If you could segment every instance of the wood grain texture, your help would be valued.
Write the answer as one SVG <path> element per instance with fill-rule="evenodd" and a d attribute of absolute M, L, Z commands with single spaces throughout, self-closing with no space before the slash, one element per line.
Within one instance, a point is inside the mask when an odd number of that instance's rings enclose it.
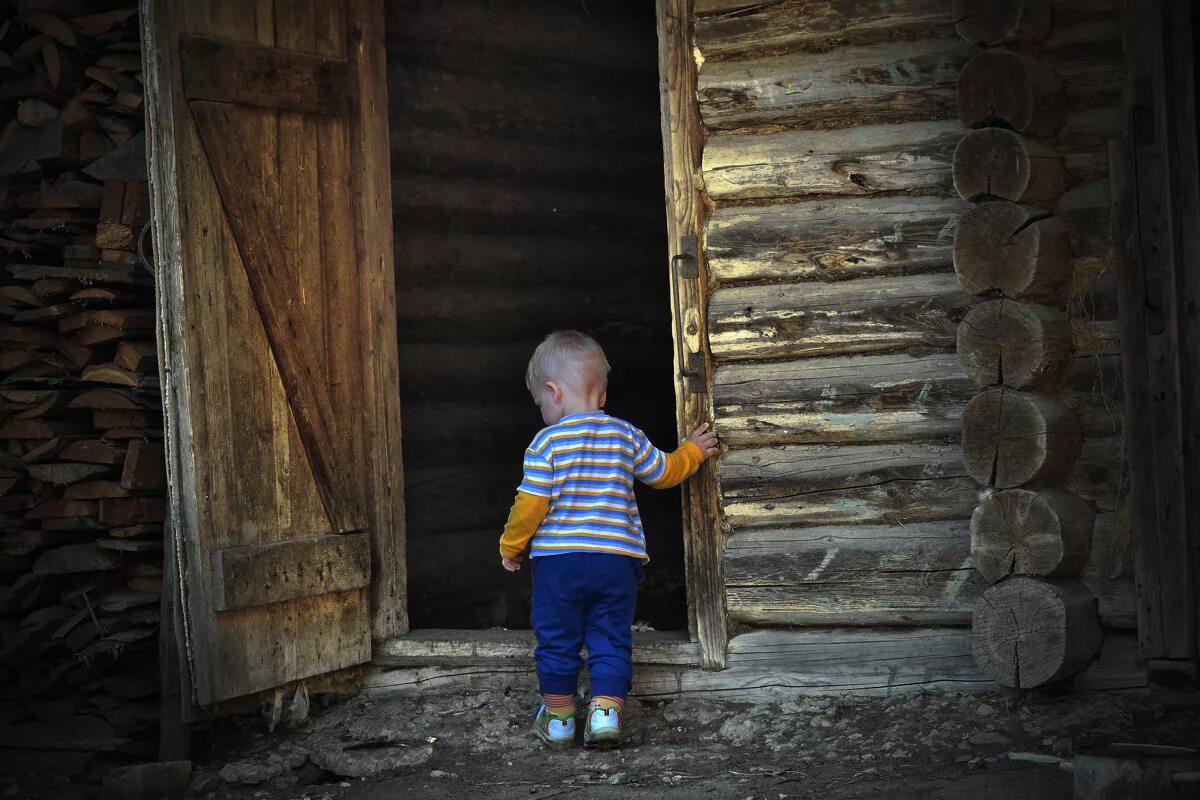
<path fill-rule="evenodd" d="M 971 207 L 963 201 L 941 197 L 826 198 L 771 206 L 718 208 L 709 218 L 705 230 L 705 246 L 712 276 L 722 282 L 767 280 L 780 281 L 837 280 L 861 277 L 903 275 L 947 270 L 952 263 L 953 228 L 959 216 Z"/>
<path fill-rule="evenodd" d="M 347 408 L 349 394 L 333 383 L 361 386 L 362 360 L 357 351 L 345 352 L 342 325 L 357 326 L 359 313 L 346 311 L 347 302 L 362 303 L 367 291 L 352 276 L 355 251 L 324 247 L 319 230 L 328 228 L 328 242 L 345 241 L 344 232 L 359 224 L 346 192 L 320 187 L 316 179 L 323 165 L 345 177 L 346 119 L 230 106 L 209 120 L 218 123 L 208 138 L 243 150 L 241 156 L 210 164 L 183 92 L 177 41 L 182 32 L 330 57 L 346 51 L 327 31 L 344 31 L 341 6 L 320 10 L 322 37 L 315 37 L 317 9 L 300 2 L 199 9 L 184 3 L 158 4 L 147 23 L 147 51 L 162 54 L 147 75 L 158 96 L 147 95 L 158 120 L 151 137 L 152 191 L 159 231 L 155 249 L 174 268 L 161 270 L 164 336 L 161 364 L 168 395 L 168 464 L 179 534 L 188 645 L 198 702 L 205 704 L 361 662 L 369 657 L 371 628 L 368 592 L 358 588 L 214 614 L 210 593 L 210 552 L 224 548 L 281 542 L 349 527 L 365 529 L 363 459 L 349 455 L 366 451 L 366 425 L 336 422 L 326 430 L 343 438 L 338 451 L 356 463 L 340 472 L 349 490 L 333 504 L 347 503 L 359 525 L 331 523 L 284 387 L 294 381 L 280 375 L 242 257 L 250 245 L 249 261 L 268 258 L 274 292 L 301 283 L 314 291 L 290 293 L 277 309 L 276 345 L 306 350 L 308 391 L 325 393 L 331 419 L 349 411 L 361 420 L 361 400 Z M 101 513 L 130 523 L 162 516 L 161 510 L 139 506 L 139 498 L 102 499 Z M 266 246 L 243 235 L 240 249 L 222 200 L 254 220 L 253 233 L 275 239 Z M 213 168 L 236 176 L 239 197 L 220 196 Z M 294 237 L 271 236 L 277 225 L 298 231 Z M 238 127 L 227 125 L 230 114 L 243 114 Z M 336 304 L 341 313 L 329 316 L 324 303 Z M 298 169 L 279 171 L 279 158 Z M 255 114 L 264 124 L 242 125 Z"/>
<path fill-rule="evenodd" d="M 831 52 L 786 54 L 744 60 L 705 62 L 700 70 L 698 87 L 701 115 L 708 130 L 731 130 L 765 125 L 804 128 L 845 128 L 868 124 L 951 118 L 956 114 L 956 77 L 972 50 L 968 44 L 957 39 L 934 39 L 911 42 L 891 42 L 859 47 L 839 47 Z"/>
<path fill-rule="evenodd" d="M 388 158 L 387 110 L 382 13 L 377 4 L 356 0 L 348 0 L 345 20 L 347 57 L 357 90 L 350 103 L 351 185 L 355 213 L 362 227 L 356 230 L 355 248 L 363 278 L 366 301 L 360 319 L 359 341 L 364 365 L 363 405 L 367 411 L 363 429 L 373 431 L 369 446 L 365 449 L 368 466 L 367 515 L 371 528 L 372 581 L 370 591 L 371 635 L 377 639 L 408 631 L 407 574 L 403 567 L 405 528 L 396 317 L 395 280 L 391 199 L 384 166 Z"/>
<path fill-rule="evenodd" d="M 691 0 L 656 0 L 661 114 L 667 218 L 668 247 L 671 254 L 682 252 L 683 236 L 702 236 L 705 210 L 697 175 L 705 149 L 702 125 L 695 99 L 696 67 L 693 57 L 694 23 Z M 691 626 L 701 646 L 703 667 L 716 670 L 726 665 L 728 636 L 722 569 L 723 534 L 714 460 L 710 458 L 684 486 L 685 564 Z M 707 262 L 700 251 L 697 265 L 699 280 L 689 281 L 675 277 L 678 306 L 671 307 L 674 321 L 689 308 L 699 309 L 693 346 L 683 342 L 684 350 L 698 344 L 703 358 L 709 358 L 701 345 L 709 338 L 703 311 L 706 304 Z M 679 434 L 684 435 L 698 423 L 712 419 L 711 400 L 707 393 L 692 393 L 685 379 L 676 379 L 676 416 Z M 675 374 L 682 375 L 683 364 L 675 363 Z"/>
<path fill-rule="evenodd" d="M 916 356 L 900 353 L 791 360 L 764 364 L 735 362 L 718 365 L 714 380 L 714 404 L 722 441 L 730 446 L 940 440 L 944 441 L 958 436 L 961 407 L 975 392 L 973 385 L 959 373 L 956 356 L 946 353 Z"/>
<path fill-rule="evenodd" d="M 726 578 L 732 619 L 758 625 L 964 625 L 970 623 L 971 607 L 986 584 L 971 570 L 969 533 L 963 520 L 905 525 L 822 526 L 805 528 L 753 528 L 735 531 L 726 548 Z"/>
<path fill-rule="evenodd" d="M 1080 432 L 1077 417 L 1050 397 L 1001 389 L 990 389 L 975 396 L 963 410 L 962 427 L 963 462 L 967 472 L 981 484 L 998 488 L 1010 488 L 1033 482 L 1051 482 L 1066 475 L 1079 452 Z"/>
<path fill-rule="evenodd" d="M 1103 638 L 1097 615 L 1095 598 L 1080 584 L 1065 581 L 1053 582 L 1036 578 L 1014 577 L 985 590 L 977 604 L 972 629 L 973 651 L 981 670 L 1002 685 L 1017 688 L 1032 688 L 1063 679 L 1075 673 L 1098 653 Z"/>
<path fill-rule="evenodd" d="M 734 527 L 755 526 L 910 523 L 968 518 L 977 503 L 978 486 L 964 471 L 958 446 L 932 443 L 846 445 L 783 445 L 732 450 L 720 457 L 719 472 L 725 512 Z"/>
<path fill-rule="evenodd" d="M 1038 140 L 1023 136 L 1005 128 L 990 127 L 969 131 L 962 139 L 955 150 L 953 163 L 954 185 L 960 197 L 970 200 L 1002 199 L 1051 209 L 1066 185 L 1066 168 L 1062 158 L 1052 146 Z"/>
<path fill-rule="evenodd" d="M 1005 385 L 1017 389 L 1048 386 L 1057 379 L 1068 357 L 1071 345 L 1070 323 L 1064 314 L 1053 308 L 1001 299 L 989 301 L 976 306 L 967 313 L 958 329 L 957 351 L 962 372 L 979 386 Z"/>
<path fill-rule="evenodd" d="M 717 288 L 709 304 L 710 343 L 715 357 L 722 361 L 753 358 L 848 354 L 904 350 L 945 350 L 953 347 L 958 323 L 976 301 L 961 291 L 953 274 L 933 274 L 837 282 Z"/>
<path fill-rule="evenodd" d="M 1051 0 L 956 0 L 955 5 L 956 30 L 965 40 L 976 44 L 995 45 L 1016 41 L 1034 41 L 1045 36 L 1051 28 Z"/>
<path fill-rule="evenodd" d="M 1003 201 L 992 201 L 980 205 L 965 214 L 955 229 L 954 252 L 954 267 L 964 291 L 975 295 L 997 290 L 1011 298 L 1053 304 L 1060 299 L 1070 278 L 1070 250 L 1066 227 L 1061 219 L 1036 208 Z"/>
<path fill-rule="evenodd" d="M 704 148 L 703 167 L 705 188 L 715 201 L 835 195 L 866 195 L 904 192 L 946 195 L 952 191 L 951 164 L 954 150 L 963 132 L 957 121 L 921 121 L 824 131 L 789 131 L 760 135 L 736 135 L 712 137 Z"/>
<path fill-rule="evenodd" d="M 214 551 L 212 570 L 214 611 L 231 611 L 317 595 L 363 588 L 370 584 L 370 545 L 367 533 L 327 535 L 264 544 L 228 547 Z"/>
<path fill-rule="evenodd" d="M 1039 59 L 1000 48 L 991 48 L 975 53 L 963 68 L 958 81 L 959 115 L 964 127 L 975 128 L 996 124 L 1009 126 L 1018 132 L 1037 137 L 1053 136 L 1061 125 L 1067 98 L 1062 80 L 1054 70 Z"/>
<path fill-rule="evenodd" d="M 183 35 L 180 41 L 184 94 L 190 100 L 205 100 L 303 113 L 339 116 L 344 113 L 348 85 L 347 66 L 343 60 L 316 57 L 258 45 L 218 40 L 203 36 Z"/>
<path fill-rule="evenodd" d="M 750 0 L 701 0 L 697 4 L 696 44 L 705 61 L 732 59 L 765 51 L 825 50 L 835 43 L 847 41 L 857 44 L 953 33 L 956 18 L 953 8 L 940 0 L 870 0 L 849 5 L 833 0 L 785 0 L 781 2 L 754 2 Z"/>
<path fill-rule="evenodd" d="M 975 568 L 990 584 L 1013 574 L 1045 577 L 1074 575 L 1087 562 L 1096 512 L 1077 496 L 1054 489 L 1038 491 L 1010 489 L 989 494 L 981 500 L 971 519 L 971 553 Z"/>

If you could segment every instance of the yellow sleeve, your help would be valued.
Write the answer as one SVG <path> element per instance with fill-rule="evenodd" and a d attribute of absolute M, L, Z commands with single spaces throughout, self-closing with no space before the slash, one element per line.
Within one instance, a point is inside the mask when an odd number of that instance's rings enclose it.
<path fill-rule="evenodd" d="M 500 554 L 506 558 L 513 558 L 524 552 L 537 529 L 549 511 L 549 498 L 518 491 L 503 533 L 500 539 Z"/>
<path fill-rule="evenodd" d="M 685 442 L 673 452 L 665 455 L 666 464 L 662 477 L 649 484 L 656 489 L 663 489 L 672 487 L 681 483 L 696 472 L 704 459 L 702 451 L 696 444 L 689 440 Z"/>

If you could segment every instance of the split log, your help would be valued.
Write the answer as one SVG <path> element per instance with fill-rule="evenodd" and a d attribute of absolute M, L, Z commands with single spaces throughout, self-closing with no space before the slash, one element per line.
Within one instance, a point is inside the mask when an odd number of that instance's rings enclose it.
<path fill-rule="evenodd" d="M 997 290 L 1009 297 L 1053 304 L 1060 300 L 1071 277 L 1070 249 L 1066 231 L 1060 219 L 1050 216 L 1043 210 L 1004 201 L 992 201 L 976 207 L 963 216 L 955 230 L 954 247 L 954 268 L 964 291 L 975 295 Z"/>
<path fill-rule="evenodd" d="M 952 274 L 933 274 L 901 277 L 877 278 L 831 283 L 719 287 L 710 298 L 708 340 L 717 360 L 735 360 L 770 357 L 833 355 L 904 350 L 950 350 L 954 345 L 958 323 L 976 301 L 960 291 Z"/>
<path fill-rule="evenodd" d="M 1050 29 L 1051 21 L 1051 8 L 1049 0 L 956 0 L 954 17 L 958 20 L 956 30 L 963 39 L 974 44 L 994 45 L 1017 41 L 1024 42 L 1035 41 L 1046 36 Z"/>
<path fill-rule="evenodd" d="M 1102 639 L 1095 598 L 1085 587 L 1073 582 L 1054 582 L 1028 577 L 1012 577 L 986 590 L 975 607 L 972 634 L 973 652 L 980 669 L 1002 685 L 1015 688 L 1033 688 L 1068 677 L 1078 671 L 1098 653 Z"/>
<path fill-rule="evenodd" d="M 986 584 L 971 572 L 969 546 L 965 520 L 897 526 L 866 525 L 737 529 L 726 543 L 724 560 L 728 610 L 733 619 L 753 625 L 969 625 L 972 607 Z"/>
<path fill-rule="evenodd" d="M 854 443 L 941 440 L 954 437 L 960 429 L 960 411 L 976 390 L 959 371 L 956 355 L 943 353 L 917 356 L 896 354 L 806 359 L 772 363 L 737 362 L 718 365 L 713 381 L 713 404 L 723 443 L 732 446 L 786 444 Z"/>
<path fill-rule="evenodd" d="M 953 121 L 923 121 L 889 125 L 874 125 L 830 131 L 791 131 L 762 135 L 734 135 L 709 138 L 703 151 L 704 185 L 713 199 L 722 200 L 820 195 L 867 195 L 883 192 L 907 191 L 933 193 L 951 191 L 951 167 L 953 152 L 962 134 L 961 127 Z"/>
<path fill-rule="evenodd" d="M 1076 495 L 1059 490 L 1032 491 L 1023 489 L 1011 489 L 988 494 L 973 513 L 971 521 L 971 554 L 975 569 L 991 584 L 1013 574 L 1047 577 L 1076 575 L 1087 562 L 1095 519 L 1095 510 Z"/>
<path fill-rule="evenodd" d="M 703 62 L 698 75 L 697 88 L 701 117 L 709 130 L 729 130 L 774 124 L 802 128 L 850 128 L 862 125 L 954 117 L 957 77 L 972 48 L 958 39 L 930 40 L 891 42 L 817 52 L 795 52 L 745 60 Z"/>
<path fill-rule="evenodd" d="M 1068 473 L 1079 451 L 1080 435 L 1078 419 L 1073 413 L 1052 399 L 1005 389 L 992 389 L 975 396 L 962 411 L 962 442 L 963 464 L 968 474 L 981 484 L 1002 489 L 1059 479 Z"/>
<path fill-rule="evenodd" d="M 34 98 L 27 98 L 19 103 L 16 116 L 21 125 L 28 127 L 35 128 L 59 118 L 60 110 L 50 103 Z"/>
<path fill-rule="evenodd" d="M 1065 163 L 1052 146 L 1002 128 L 984 128 L 968 132 L 959 143 L 953 157 L 954 186 L 960 197 L 971 201 L 996 198 L 1050 209 L 1066 187 Z"/>
<path fill-rule="evenodd" d="M 976 306 L 967 313 L 958 329 L 957 351 L 960 364 L 965 375 L 980 386 L 1004 385 L 1017 389 L 1042 387 L 1054 382 L 1065 363 L 1071 346 L 1071 324 L 1061 312 L 1049 307 L 1002 299 L 985 302 Z"/>
<path fill-rule="evenodd" d="M 70 463 L 52 463 L 28 466 L 28 473 L 37 480 L 57 485 L 68 485 L 104 474 L 109 471 L 110 467 L 98 464 Z"/>
<path fill-rule="evenodd" d="M 53 499 L 43 501 L 29 511 L 26 515 L 26 519 L 35 520 L 41 520 L 59 518 L 96 516 L 98 509 L 97 503 L 81 500 Z"/>
<path fill-rule="evenodd" d="M 964 126 L 974 128 L 997 124 L 1006 125 L 1019 132 L 1037 137 L 1052 137 L 1062 124 L 1067 96 L 1061 80 L 1052 68 L 1030 57 L 1000 49 L 986 49 L 975 54 L 963 68 L 958 82 L 959 114 Z"/>
<path fill-rule="evenodd" d="M 977 502 L 978 486 L 964 474 L 959 447 L 930 443 L 833 445 L 794 445 L 733 450 L 719 458 L 718 475 L 727 518 L 735 528 L 757 526 L 908 523 L 969 518 Z"/>
<path fill-rule="evenodd" d="M 64 498 L 71 499 L 101 500 L 101 499 L 126 497 L 132 493 L 121 487 L 116 480 L 97 479 L 83 481 L 67 486 L 63 493 Z"/>
<path fill-rule="evenodd" d="M 8 130 L 0 141 L 0 177 L 26 171 L 31 163 L 49 168 L 69 168 L 77 165 L 79 158 L 79 133 L 56 120 L 33 128 L 18 126 Z"/>
<path fill-rule="evenodd" d="M 157 347 L 154 341 L 122 341 L 117 348 L 115 360 L 118 365 L 132 373 L 146 374 L 151 373 L 157 374 Z"/>
<path fill-rule="evenodd" d="M 930 35 L 952 35 L 956 18 L 951 5 L 943 0 L 907 0 L 901 8 L 891 0 L 860 0 L 850 5 L 828 0 L 799 2 L 756 2 L 715 0 L 696 4 L 695 45 L 705 61 L 728 59 L 774 50 L 802 50 L 827 51 L 833 43 L 847 41 L 858 43 L 903 41 Z"/>
<path fill-rule="evenodd" d="M 130 443 L 121 478 L 121 486 L 126 489 L 135 490 L 161 490 L 166 488 L 165 459 L 163 444 L 137 440 Z"/>
<path fill-rule="evenodd" d="M 105 498 L 100 500 L 100 521 L 109 526 L 126 526 L 144 523 L 161 523 L 165 517 L 165 498 Z"/>
<path fill-rule="evenodd" d="M 67 574 L 117 569 L 124 563 L 120 558 L 102 550 L 92 542 L 55 548 L 43 554 L 34 565 L 33 572 L 39 575 Z"/>
<path fill-rule="evenodd" d="M 946 270 L 952 263 L 952 230 L 959 216 L 971 207 L 958 199 L 939 197 L 884 197 L 833 199 L 759 207 L 719 207 L 709 218 L 705 232 L 707 264 L 711 275 L 720 282 L 774 279 L 803 280 L 834 280 L 883 275 L 903 275 Z"/>

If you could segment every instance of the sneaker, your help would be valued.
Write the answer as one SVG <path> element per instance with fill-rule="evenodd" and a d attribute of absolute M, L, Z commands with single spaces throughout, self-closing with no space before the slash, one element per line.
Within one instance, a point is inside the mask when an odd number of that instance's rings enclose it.
<path fill-rule="evenodd" d="M 605 709 L 594 707 L 589 709 L 584 734 L 584 746 L 592 748 L 614 748 L 620 746 L 620 712 L 616 709 Z"/>
<path fill-rule="evenodd" d="M 549 714 L 546 706 L 542 704 L 538 709 L 534 722 L 534 732 L 545 745 L 552 748 L 562 748 L 569 747 L 574 743 L 575 733 L 575 721 L 574 717 L 564 720 L 556 719 Z"/>

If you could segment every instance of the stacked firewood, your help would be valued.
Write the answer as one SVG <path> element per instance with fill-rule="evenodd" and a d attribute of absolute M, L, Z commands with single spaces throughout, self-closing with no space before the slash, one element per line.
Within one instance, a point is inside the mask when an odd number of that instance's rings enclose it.
<path fill-rule="evenodd" d="M 157 632 L 162 580 L 164 462 L 155 329 L 154 281 L 149 253 L 138 254 L 149 215 L 145 160 L 141 62 L 136 7 L 87 2 L 28 0 L 6 9 L 0 35 L 0 301 L 0 642 L 0 748 L 42 748 L 59 751 L 56 763 L 72 770 L 101 769 L 94 754 L 151 755 L 157 707 Z"/>
<path fill-rule="evenodd" d="M 1089 556 L 1096 514 L 1093 506 L 1066 486 L 1081 447 L 1081 420 L 1056 395 L 1073 349 L 1071 321 L 1064 312 L 1072 285 L 1072 249 L 1067 227 L 1055 210 L 1068 181 L 1066 165 L 1054 143 L 1068 101 L 1061 76 L 1037 57 L 1036 43 L 1051 31 L 1051 8 L 1048 0 L 1019 3 L 988 3 L 960 0 L 959 34 L 982 47 L 966 64 L 959 79 L 959 115 L 970 130 L 958 145 L 954 158 L 954 183 L 962 198 L 979 203 L 957 222 L 953 264 L 963 291 L 987 299 L 970 309 L 959 328 L 957 350 L 964 372 L 982 389 L 964 408 L 962 419 L 963 464 L 969 474 L 988 489 L 971 517 L 973 567 L 992 585 L 982 593 L 973 614 L 974 654 L 980 668 L 1004 686 L 1030 688 L 1071 676 L 1097 654 L 1102 639 L 1096 597 L 1077 579 Z"/>

